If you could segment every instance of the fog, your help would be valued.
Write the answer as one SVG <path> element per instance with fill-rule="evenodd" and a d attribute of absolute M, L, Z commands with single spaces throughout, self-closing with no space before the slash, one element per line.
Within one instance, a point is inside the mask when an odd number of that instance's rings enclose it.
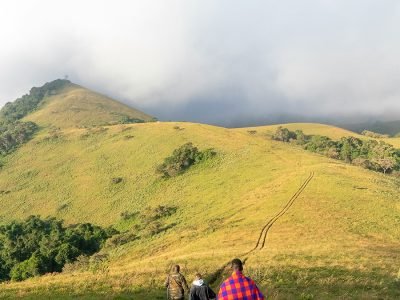
<path fill-rule="evenodd" d="M 359 120 L 375 118 L 400 119 L 400 34 L 400 2 L 385 0 L 308 0 L 252 1 L 219 0 L 81 1 L 27 1 L 0 1 L 0 106 L 28 92 L 29 88 L 66 75 L 72 81 L 130 104 L 165 120 L 185 120 L 230 125 L 272 122 L 279 120 Z"/>

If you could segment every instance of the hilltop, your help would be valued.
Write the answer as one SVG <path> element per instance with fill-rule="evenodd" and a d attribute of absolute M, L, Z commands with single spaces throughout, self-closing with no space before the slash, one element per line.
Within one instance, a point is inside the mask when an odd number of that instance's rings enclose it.
<path fill-rule="evenodd" d="M 33 122 L 41 126 L 52 126 L 61 128 L 76 127 L 87 127 L 99 125 L 109 125 L 113 124 L 152 121 L 153 117 L 106 96 L 102 95 L 80 86 L 72 83 L 68 83 L 60 90 L 44 99 L 40 105 L 40 109 L 25 117 L 24 120 Z"/>
<path fill-rule="evenodd" d="M 67 299 L 71 295 L 84 299 L 109 299 L 113 297 L 143 299 L 163 299 L 162 281 L 171 263 L 180 263 L 189 281 L 197 270 L 204 273 L 215 289 L 226 274 L 223 266 L 234 257 L 247 258 L 246 270 L 273 299 L 400 298 L 398 286 L 400 235 L 399 179 L 364 169 L 306 151 L 296 146 L 271 140 L 270 136 L 278 126 L 231 129 L 201 124 L 170 122 L 104 125 L 114 121 L 90 96 L 75 120 L 69 103 L 79 104 L 78 95 L 98 95 L 72 84 L 54 95 L 49 96 L 38 109 L 24 118 L 40 125 L 41 129 L 25 144 L 7 156 L 0 173 L 0 222 L 4 223 L 16 218 L 21 219 L 30 215 L 53 216 L 64 219 L 66 223 L 89 222 L 105 226 L 112 225 L 119 230 L 131 233 L 133 237 L 124 244 L 105 247 L 103 254 L 108 258 L 94 269 L 70 269 L 60 275 L 47 275 L 22 282 L 0 285 L 0 297 L 19 297 Z M 212 148 L 216 156 L 193 166 L 178 176 L 163 178 L 156 172 L 157 166 L 177 148 L 190 141 L 201 150 Z M 301 129 L 306 133 L 326 135 L 334 139 L 356 134 L 342 129 L 320 124 L 284 124 L 292 130 Z M 170 212 L 159 219 L 160 227 L 149 233 L 137 227 L 150 210 L 161 205 Z M 310 175 L 314 174 L 307 185 L 269 229 L 264 248 L 248 253 L 256 244 L 263 227 L 286 206 Z M 102 118 L 102 126 L 80 127 L 96 124 L 96 120 L 86 118 L 93 109 Z M 45 126 L 61 127 L 55 133 Z M 397 144 L 399 139 L 386 139 L 390 143 Z"/>

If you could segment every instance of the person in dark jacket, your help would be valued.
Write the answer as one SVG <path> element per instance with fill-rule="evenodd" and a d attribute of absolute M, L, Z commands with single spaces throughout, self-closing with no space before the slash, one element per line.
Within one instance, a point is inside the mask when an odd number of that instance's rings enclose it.
<path fill-rule="evenodd" d="M 170 300 L 184 300 L 185 291 L 187 294 L 189 290 L 185 277 L 181 274 L 180 273 L 180 266 L 178 265 L 174 265 L 171 270 L 171 272 L 168 276 L 165 282 L 165 286 L 167 289 L 167 299 Z"/>
<path fill-rule="evenodd" d="M 197 273 L 195 279 L 192 284 L 190 291 L 189 300 L 209 300 L 216 299 L 216 295 L 212 289 L 208 286 L 202 278 L 201 274 Z"/>

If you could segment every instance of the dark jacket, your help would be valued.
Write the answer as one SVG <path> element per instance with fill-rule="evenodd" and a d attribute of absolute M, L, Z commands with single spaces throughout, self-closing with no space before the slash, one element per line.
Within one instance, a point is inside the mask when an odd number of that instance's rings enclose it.
<path fill-rule="evenodd" d="M 207 300 L 216 299 L 216 295 L 212 289 L 205 283 L 204 282 L 200 285 L 195 285 L 194 283 L 191 287 L 190 291 L 189 300 Z"/>
<path fill-rule="evenodd" d="M 169 274 L 165 282 L 165 287 L 167 287 L 168 295 L 168 299 L 171 300 L 183 300 L 184 298 L 185 290 L 187 293 L 189 289 L 186 281 L 184 277 L 184 276 L 179 273 L 174 273 L 176 274 Z"/>

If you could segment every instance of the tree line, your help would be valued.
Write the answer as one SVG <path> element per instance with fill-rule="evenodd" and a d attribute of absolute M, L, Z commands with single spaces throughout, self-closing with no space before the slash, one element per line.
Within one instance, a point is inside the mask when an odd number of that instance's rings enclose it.
<path fill-rule="evenodd" d="M 0 281 L 13 280 L 18 281 L 51 272 L 61 272 L 64 264 L 73 262 L 79 255 L 91 255 L 99 251 L 107 239 L 118 232 L 110 227 L 106 229 L 89 223 L 65 226 L 62 221 L 51 218 L 42 219 L 37 216 L 31 216 L 23 221 L 13 221 L 7 224 L 0 226 Z"/>
<path fill-rule="evenodd" d="M 337 141 L 335 141 L 326 136 L 316 135 L 305 135 L 302 130 L 290 131 L 288 128 L 278 127 L 276 131 L 272 136 L 273 140 L 285 142 L 290 142 L 301 146 L 306 150 L 322 154 L 331 158 L 340 160 L 360 166 L 364 168 L 381 172 L 388 173 L 400 170 L 400 149 L 396 149 L 391 145 L 382 141 L 377 141 L 373 139 L 368 139 L 362 140 L 355 137 L 344 137 Z"/>

